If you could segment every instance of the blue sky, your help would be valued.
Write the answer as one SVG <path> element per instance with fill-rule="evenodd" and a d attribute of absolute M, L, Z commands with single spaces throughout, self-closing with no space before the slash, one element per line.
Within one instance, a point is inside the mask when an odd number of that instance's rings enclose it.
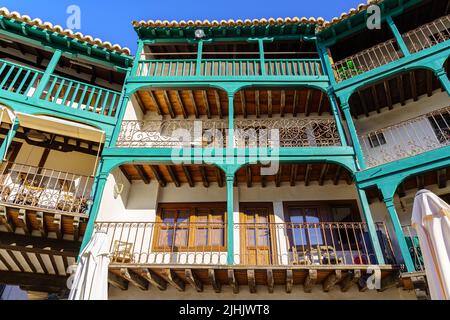
<path fill-rule="evenodd" d="M 146 20 L 150 19 L 157 20 L 205 20 L 238 19 L 270 17 L 322 17 L 328 20 L 356 6 L 365 0 L 229 0 L 127 0 L 121 1 L 111 0 L 0 0 L 0 7 L 6 7 L 11 11 L 17 11 L 22 14 L 28 15 L 32 18 L 37 18 L 66 27 L 67 14 L 66 10 L 69 5 L 76 5 L 80 7 L 81 11 L 81 33 L 129 47 L 135 52 L 137 37 L 131 25 L 131 20 Z"/>

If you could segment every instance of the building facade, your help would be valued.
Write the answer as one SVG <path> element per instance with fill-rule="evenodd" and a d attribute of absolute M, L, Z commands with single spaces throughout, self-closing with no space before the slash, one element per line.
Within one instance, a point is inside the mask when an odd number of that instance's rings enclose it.
<path fill-rule="evenodd" d="M 88 43 L 80 48 L 72 44 L 56 50 L 35 88 L 7 67 L 17 66 L 5 60 L 7 76 L 0 96 L 7 112 L 3 145 L 5 176 L 4 227 L 9 228 L 9 237 L 27 237 L 25 220 L 34 226 L 27 230 L 40 234 L 39 243 L 51 240 L 44 237 L 51 229 L 41 217 L 52 217 L 52 226 L 65 217 L 67 229 L 59 233 L 58 245 L 65 246 L 83 238 L 82 249 L 96 230 L 107 232 L 110 244 L 109 291 L 110 299 L 415 299 L 427 297 L 422 257 L 410 220 L 415 191 L 426 188 L 450 201 L 450 169 L 450 83 L 449 79 L 450 31 L 449 1 L 433 0 L 385 0 L 372 2 L 332 20 L 298 18 L 225 21 L 144 21 L 132 23 L 140 40 L 134 61 L 119 48 L 103 47 L 95 57 L 84 58 L 95 51 Z M 38 181 L 44 169 L 52 172 L 43 189 L 50 194 L 59 185 L 57 201 L 40 205 L 41 196 L 33 198 L 34 185 L 17 181 L 26 170 Z M 373 12 L 370 4 L 378 5 L 380 28 L 369 28 L 368 20 Z M 14 257 L 7 248 L 0 267 L 10 275 Z M 42 147 L 44 152 L 56 143 L 58 149 L 51 149 L 43 161 L 31 148 Z M 66 64 L 82 70 L 63 77 L 60 73 Z M 61 174 L 67 176 L 73 189 L 57 182 Z M 14 151 L 19 138 L 32 146 Z M 52 143 L 33 145 L 42 138 L 41 130 Z M 78 50 L 74 64 L 68 51 Z M 61 151 L 70 147 L 70 161 Z M 29 75 L 35 70 L 16 65 Z M 60 205 L 60 194 L 71 203 Z M 28 190 L 23 194 L 7 184 Z M 79 193 L 81 184 L 90 196 Z M 27 239 L 38 240 L 29 232 Z"/>

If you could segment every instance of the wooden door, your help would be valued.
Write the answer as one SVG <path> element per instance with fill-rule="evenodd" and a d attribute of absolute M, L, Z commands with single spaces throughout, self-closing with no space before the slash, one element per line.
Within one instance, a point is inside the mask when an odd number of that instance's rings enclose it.
<path fill-rule="evenodd" d="M 275 236 L 273 221 L 274 221 L 272 203 L 268 204 L 257 204 L 241 205 L 241 225 L 240 229 L 241 245 L 241 263 L 245 265 L 271 265 L 275 263 L 276 259 Z"/>

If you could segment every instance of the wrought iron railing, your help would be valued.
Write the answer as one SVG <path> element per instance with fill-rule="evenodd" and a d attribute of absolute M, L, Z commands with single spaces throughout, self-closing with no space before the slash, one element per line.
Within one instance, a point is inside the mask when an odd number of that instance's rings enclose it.
<path fill-rule="evenodd" d="M 427 24 L 421 26 L 402 35 L 404 41 L 410 52 L 414 53 L 433 46 L 437 44 L 441 43 L 450 39 L 450 15 L 446 15 L 435 20 Z"/>
<path fill-rule="evenodd" d="M 235 245 L 235 251 L 233 259 L 235 265 L 258 266 L 359 265 L 373 265 L 378 263 L 371 243 L 366 224 L 361 222 L 332 222 L 328 223 L 257 223 L 235 224 L 233 230 L 235 243 L 239 243 L 239 250 Z M 193 223 L 115 222 L 96 222 L 96 229 L 107 233 L 110 245 L 111 264 L 148 265 L 172 265 L 176 264 L 215 265 L 227 265 L 227 225 L 222 223 Z M 389 239 L 384 252 L 389 257 L 393 256 L 392 247 L 385 227 L 382 223 L 377 225 L 379 231 L 385 235 L 384 239 Z"/>
<path fill-rule="evenodd" d="M 22 207 L 28 207 L 34 209 L 42 209 L 65 213 L 76 214 L 85 214 L 91 197 L 91 191 L 93 183 L 92 177 L 38 167 L 8 162 L 3 162 L 1 166 L 0 187 L 0 203 Z"/>
<path fill-rule="evenodd" d="M 14 93 L 29 97 L 33 96 L 35 91 L 43 76 L 43 72 L 38 70 L 0 59 L 0 90 L 3 90 Z"/>
<path fill-rule="evenodd" d="M 319 76 L 323 75 L 320 59 L 265 59 L 266 74 L 263 74 L 260 59 L 202 59 L 199 69 L 197 71 L 197 60 L 193 59 L 164 59 L 162 60 L 142 60 L 138 62 L 137 76 L 152 77 L 166 77 L 170 76 L 187 77 L 191 76 L 214 77 L 253 76 L 260 76 L 264 75 L 271 76 Z"/>
<path fill-rule="evenodd" d="M 402 227 L 404 235 L 405 235 L 407 246 L 408 244 L 408 249 L 412 259 L 416 271 L 424 271 L 425 267 L 423 257 L 421 250 L 418 236 L 416 231 L 411 225 L 407 225 Z"/>
<path fill-rule="evenodd" d="M 228 126 L 228 121 L 224 120 L 197 121 L 193 120 L 169 120 L 165 121 L 153 120 L 146 121 L 132 120 L 123 122 L 116 146 L 121 147 L 138 147 L 142 148 L 149 147 L 171 148 L 192 147 L 218 148 L 226 147 Z M 272 146 L 287 147 L 315 147 L 340 146 L 341 142 L 334 119 L 314 118 L 304 119 L 300 118 L 282 119 L 235 119 L 235 147 L 268 147 Z"/>
<path fill-rule="evenodd" d="M 359 137 L 363 153 L 368 167 L 372 167 L 439 148 L 450 145 L 450 106 L 412 119 L 365 134 Z"/>
<path fill-rule="evenodd" d="M 52 75 L 40 97 L 42 99 L 53 103 L 71 108 L 87 111 L 102 115 L 115 116 L 119 105 L 120 97 L 121 93 L 93 85 L 69 79 L 54 75 Z"/>
<path fill-rule="evenodd" d="M 341 60 L 334 63 L 333 69 L 334 69 L 336 80 L 339 82 L 353 77 L 397 60 L 403 57 L 403 55 L 397 43 L 393 38 L 383 43 L 377 45 Z"/>

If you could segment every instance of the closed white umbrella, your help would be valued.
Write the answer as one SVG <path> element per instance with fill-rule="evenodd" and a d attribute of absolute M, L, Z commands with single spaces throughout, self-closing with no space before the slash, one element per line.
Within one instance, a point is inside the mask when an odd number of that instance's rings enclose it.
<path fill-rule="evenodd" d="M 431 297 L 434 300 L 450 300 L 450 206 L 445 202 L 433 193 L 427 190 L 420 190 L 415 197 L 412 218 L 412 225 L 416 230 L 419 239 L 421 250 L 423 256 L 425 269 Z"/>
<path fill-rule="evenodd" d="M 69 300 L 108 300 L 108 279 L 109 251 L 107 234 L 102 232 L 95 232 L 90 241 L 81 254 L 75 275 L 73 285 L 69 296 Z"/>

